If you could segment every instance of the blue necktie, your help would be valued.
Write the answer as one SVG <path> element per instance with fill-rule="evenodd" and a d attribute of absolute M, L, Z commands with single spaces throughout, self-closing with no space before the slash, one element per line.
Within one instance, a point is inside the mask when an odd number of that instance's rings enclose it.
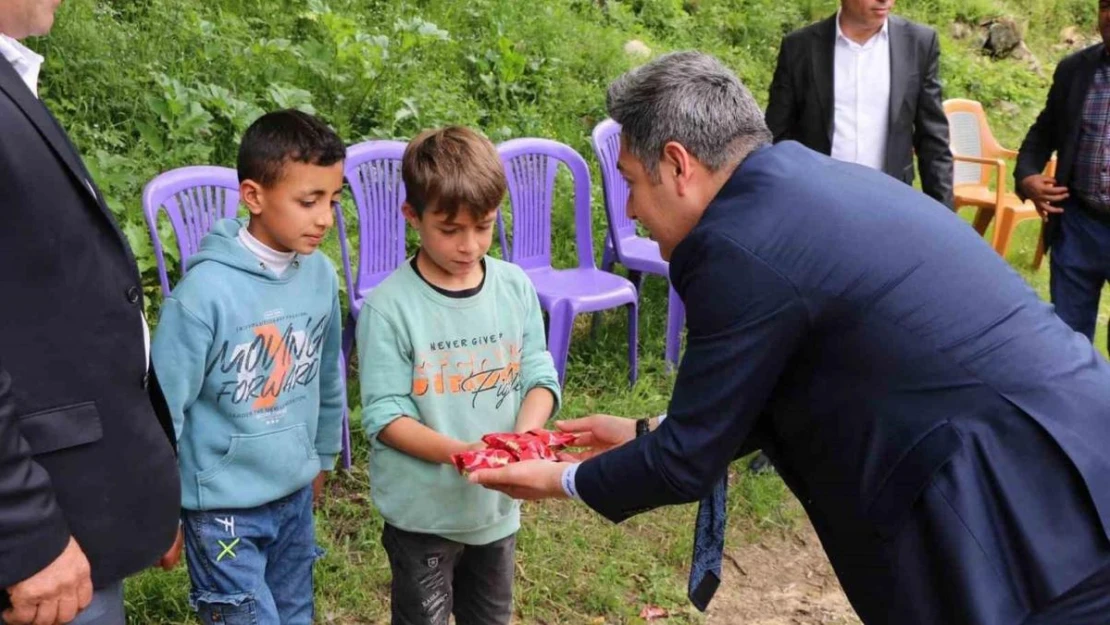
<path fill-rule="evenodd" d="M 691 570 L 688 588 L 688 597 L 697 609 L 704 612 L 717 589 L 720 583 L 727 511 L 727 474 L 715 485 L 711 494 L 699 503 L 694 540 Z"/>

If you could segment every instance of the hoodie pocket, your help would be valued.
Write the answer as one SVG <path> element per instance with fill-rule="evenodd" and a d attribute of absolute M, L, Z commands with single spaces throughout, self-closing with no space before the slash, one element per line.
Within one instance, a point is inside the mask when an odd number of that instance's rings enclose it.
<path fill-rule="evenodd" d="M 312 480 L 319 471 L 319 458 L 309 439 L 306 424 L 298 424 L 281 429 L 255 434 L 238 434 L 232 436 L 228 450 L 215 465 L 196 474 L 198 493 L 198 503 L 201 509 L 253 507 L 276 500 L 304 486 Z"/>

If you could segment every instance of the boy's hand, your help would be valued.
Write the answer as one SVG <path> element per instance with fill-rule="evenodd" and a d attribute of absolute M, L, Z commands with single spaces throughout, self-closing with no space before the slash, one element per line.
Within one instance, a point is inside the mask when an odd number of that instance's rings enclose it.
<path fill-rule="evenodd" d="M 480 440 L 473 443 L 467 445 L 464 451 L 477 451 L 488 448 L 488 445 L 483 441 Z"/>
<path fill-rule="evenodd" d="M 327 471 L 320 471 L 316 478 L 315 477 L 312 483 L 313 495 L 313 503 L 318 504 L 320 499 L 327 474 Z"/>
<path fill-rule="evenodd" d="M 183 529 L 179 527 L 174 541 L 168 551 L 163 555 L 159 561 L 158 566 L 165 571 L 171 571 L 179 564 L 183 547 Z"/>

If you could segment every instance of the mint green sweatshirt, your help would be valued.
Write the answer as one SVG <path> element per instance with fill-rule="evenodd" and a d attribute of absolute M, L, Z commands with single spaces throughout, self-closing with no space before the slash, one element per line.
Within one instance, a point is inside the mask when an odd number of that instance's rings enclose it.
<path fill-rule="evenodd" d="M 362 424 L 371 443 L 370 474 L 372 498 L 387 523 L 406 531 L 433 534 L 465 544 L 481 545 L 505 538 L 519 529 L 519 504 L 505 495 L 468 483 L 452 466 L 426 462 L 383 444 L 376 435 L 395 419 L 405 415 L 444 435 L 466 442 L 478 441 L 485 433 L 512 431 L 526 392 L 538 387 L 550 389 L 559 404 L 559 386 L 551 355 L 547 352 L 541 311 L 535 290 L 524 272 L 514 265 L 487 257 L 485 282 L 477 294 L 459 299 L 443 295 L 428 285 L 407 262 L 373 290 L 360 311 L 357 330 L 362 396 Z"/>
<path fill-rule="evenodd" d="M 202 241 L 199 252 L 189 259 L 187 273 L 165 301 L 152 345 L 152 360 L 169 407 L 178 441 L 183 508 L 193 510 L 252 508 L 278 499 L 309 485 L 321 469 L 331 470 L 341 447 L 341 411 L 344 400 L 339 362 L 341 322 L 336 272 L 322 252 L 297 257 L 279 279 L 236 239 L 242 222 L 229 219 L 218 222 Z"/>

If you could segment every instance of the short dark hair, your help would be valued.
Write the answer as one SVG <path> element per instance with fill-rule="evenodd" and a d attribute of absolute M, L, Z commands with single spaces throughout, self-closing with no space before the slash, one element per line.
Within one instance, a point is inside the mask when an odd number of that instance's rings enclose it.
<path fill-rule="evenodd" d="M 243 136 L 240 144 L 237 163 L 239 181 L 252 180 L 265 187 L 271 187 L 281 179 L 283 168 L 289 161 L 327 167 L 345 159 L 346 148 L 339 136 L 318 118 L 298 110 L 286 109 L 265 114 L 252 123 Z"/>
<path fill-rule="evenodd" d="M 472 129 L 460 126 L 449 126 L 444 128 L 425 131 L 413 139 L 406 148 L 402 162 L 402 176 L 406 191 L 406 200 L 420 217 L 431 204 L 434 211 L 446 213 L 448 220 L 454 220 L 459 210 L 464 207 L 475 220 L 481 220 L 500 205 L 507 188 L 506 176 L 496 148 L 491 141 Z"/>

